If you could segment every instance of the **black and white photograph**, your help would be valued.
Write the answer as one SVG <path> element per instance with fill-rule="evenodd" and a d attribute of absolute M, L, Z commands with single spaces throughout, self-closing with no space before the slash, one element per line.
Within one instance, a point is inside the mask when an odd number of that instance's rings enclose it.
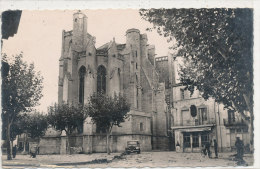
<path fill-rule="evenodd" d="M 105 168 L 182 167 L 253 167 L 256 160 L 255 156 L 256 134 L 255 106 L 257 102 L 254 98 L 255 89 L 254 52 L 256 46 L 254 40 L 255 9 L 251 6 L 242 8 L 228 7 L 175 8 L 167 8 L 87 9 L 28 10 L 16 9 L 1 11 L 1 158 L 2 168 Z"/>

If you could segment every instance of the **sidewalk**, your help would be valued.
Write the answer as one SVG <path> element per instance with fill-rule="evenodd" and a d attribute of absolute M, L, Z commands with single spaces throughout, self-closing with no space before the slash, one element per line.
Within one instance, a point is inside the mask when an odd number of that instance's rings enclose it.
<path fill-rule="evenodd" d="M 91 167 L 89 168 L 98 167 L 169 167 L 167 166 L 176 167 L 176 166 L 181 167 L 185 166 L 191 167 L 230 166 L 237 166 L 235 161 L 232 160 L 233 157 L 231 155 L 235 153 L 220 153 L 218 159 L 212 158 L 204 157 L 199 153 L 187 153 L 165 152 L 144 152 L 140 154 L 132 154 L 121 157 L 119 157 L 120 153 L 111 153 L 111 155 L 107 155 L 106 153 L 96 153 L 88 155 L 86 154 L 62 155 L 39 155 L 35 158 L 30 158 L 29 155 L 18 155 L 14 160 L 8 161 L 6 160 L 6 156 L 2 157 L 3 168 L 18 168 L 18 166 L 28 167 L 32 168 L 37 167 L 56 167 L 54 168 L 63 167 Z M 250 167 L 252 166 L 254 160 L 252 154 L 245 154 L 244 159 Z M 119 158 L 112 160 L 115 155 Z"/>

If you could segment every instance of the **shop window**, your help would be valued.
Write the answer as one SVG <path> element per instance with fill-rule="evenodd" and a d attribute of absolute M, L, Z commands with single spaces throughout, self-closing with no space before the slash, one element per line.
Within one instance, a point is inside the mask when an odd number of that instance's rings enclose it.
<path fill-rule="evenodd" d="M 201 142 L 202 146 L 209 142 L 209 138 L 208 134 L 204 133 L 202 134 L 201 135 Z"/>
<path fill-rule="evenodd" d="M 185 133 L 183 134 L 184 140 L 183 138 L 184 142 L 184 147 L 191 147 L 190 140 L 190 134 L 189 133 Z"/>
<path fill-rule="evenodd" d="M 246 133 L 248 132 L 248 128 L 243 128 L 243 132 Z"/>
<path fill-rule="evenodd" d="M 230 133 L 235 133 L 235 129 L 230 129 Z"/>
<path fill-rule="evenodd" d="M 237 129 L 237 133 L 241 133 L 241 129 Z"/>
<path fill-rule="evenodd" d="M 199 138 L 198 133 L 193 133 L 192 136 L 192 146 L 193 148 L 198 147 L 199 147 Z"/>

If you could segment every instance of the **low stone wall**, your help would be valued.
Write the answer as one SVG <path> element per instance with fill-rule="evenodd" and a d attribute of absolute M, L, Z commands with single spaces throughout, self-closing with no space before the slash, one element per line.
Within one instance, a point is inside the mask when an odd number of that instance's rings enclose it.
<path fill-rule="evenodd" d="M 134 140 L 139 140 L 141 151 L 151 151 L 151 136 L 149 135 L 140 135 L 134 134 L 132 135 L 126 135 L 114 136 L 111 137 L 115 138 L 113 140 L 114 145 L 113 150 L 115 152 L 124 152 L 127 145 L 127 141 Z"/>
<path fill-rule="evenodd" d="M 149 135 L 144 135 L 130 134 L 128 135 L 112 135 L 110 138 L 110 150 L 112 150 L 112 152 L 124 152 L 127 144 L 127 141 L 134 140 L 139 140 L 141 149 L 141 151 L 151 151 L 151 136 Z M 83 146 L 83 152 L 85 153 L 106 152 L 106 135 L 93 135 L 89 136 L 82 136 L 84 137 Z"/>
<path fill-rule="evenodd" d="M 39 148 L 39 154 L 60 154 L 60 152 L 61 138 L 59 137 L 44 137 L 40 139 Z"/>
<path fill-rule="evenodd" d="M 105 135 L 99 134 L 101 135 L 92 135 L 76 136 L 72 136 L 70 139 L 70 146 L 73 150 L 72 153 L 97 153 L 106 152 L 106 135 L 104 134 Z M 149 135 L 133 134 L 129 134 L 125 135 L 111 135 L 110 140 L 110 150 L 113 152 L 124 152 L 127 144 L 127 141 L 134 140 L 139 140 L 141 149 L 141 151 L 150 151 L 152 150 L 151 143 L 151 136 Z M 40 146 L 40 154 L 58 154 L 62 153 L 62 154 L 66 153 L 66 137 L 43 137 L 40 141 L 39 148 Z"/>
<path fill-rule="evenodd" d="M 70 146 L 73 147 L 82 147 L 83 141 L 83 136 L 71 136 L 70 139 Z"/>

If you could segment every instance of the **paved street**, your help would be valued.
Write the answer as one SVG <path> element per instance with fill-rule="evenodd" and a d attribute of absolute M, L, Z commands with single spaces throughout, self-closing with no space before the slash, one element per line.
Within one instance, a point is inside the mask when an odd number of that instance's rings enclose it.
<path fill-rule="evenodd" d="M 141 154 L 133 154 L 122 156 L 118 153 L 113 153 L 110 155 L 103 153 L 96 153 L 88 155 L 84 154 L 70 155 L 39 155 L 35 158 L 30 158 L 29 155 L 18 155 L 14 160 L 10 161 L 6 161 L 6 155 L 2 156 L 2 162 L 3 168 L 27 168 L 46 167 L 50 168 L 79 167 L 91 167 L 89 168 L 98 167 L 166 167 L 170 166 L 174 167 L 179 166 L 185 166 L 192 167 L 199 166 L 203 167 L 208 166 L 237 166 L 235 161 L 232 160 L 232 153 L 220 153 L 218 160 L 214 158 L 210 159 L 208 157 L 204 157 L 199 153 L 187 153 L 165 152 L 144 152 Z M 248 165 L 253 165 L 253 158 L 251 154 L 246 154 L 244 158 Z M 113 157 L 118 156 L 115 158 Z"/>

